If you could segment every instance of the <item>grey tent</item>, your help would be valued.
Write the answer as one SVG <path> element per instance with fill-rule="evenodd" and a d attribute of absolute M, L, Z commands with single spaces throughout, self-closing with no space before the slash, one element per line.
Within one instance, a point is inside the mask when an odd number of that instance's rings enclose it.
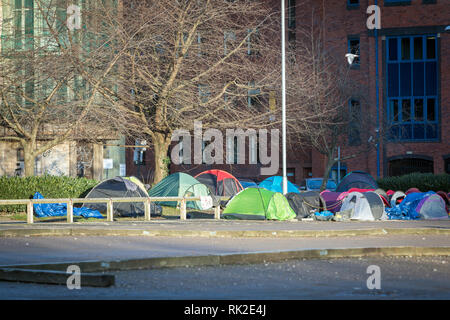
<path fill-rule="evenodd" d="M 296 214 L 298 218 L 306 218 L 314 212 L 326 211 L 326 202 L 322 197 L 319 192 L 309 191 L 310 192 L 294 193 L 296 192 L 287 193 L 286 197 L 289 203 L 289 204 Z"/>
<path fill-rule="evenodd" d="M 141 198 L 148 197 L 147 191 L 137 184 L 124 177 L 117 177 L 109 179 L 103 181 L 96 186 L 87 194 L 86 198 Z M 145 211 L 143 202 L 127 202 L 123 203 L 114 203 L 113 207 L 114 209 L 114 214 L 123 217 L 135 217 L 144 215 Z M 100 211 L 101 213 L 105 213 L 107 209 L 106 203 L 84 203 L 83 206 L 91 209 Z M 158 205 L 152 202 L 151 205 L 151 215 L 162 215 L 162 208 Z"/>
<path fill-rule="evenodd" d="M 378 189 L 378 185 L 371 175 L 365 172 L 361 171 L 352 171 L 343 178 L 337 187 L 336 192 L 345 192 L 352 188 L 365 189 Z"/>
<path fill-rule="evenodd" d="M 380 196 L 374 192 L 366 192 L 362 193 L 358 192 L 350 192 L 344 200 L 340 209 L 341 212 L 348 211 L 350 212 L 350 219 L 356 220 L 371 221 L 377 220 L 384 219 L 384 203 Z"/>

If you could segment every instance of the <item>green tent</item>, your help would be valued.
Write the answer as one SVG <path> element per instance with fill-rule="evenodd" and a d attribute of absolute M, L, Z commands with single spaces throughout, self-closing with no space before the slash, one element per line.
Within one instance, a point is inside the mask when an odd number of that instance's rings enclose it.
<path fill-rule="evenodd" d="M 209 196 L 210 192 L 207 186 L 201 183 L 193 177 L 186 173 L 178 172 L 168 176 L 155 185 L 149 192 L 150 197 L 184 197 L 205 196 Z M 200 201 L 188 201 L 185 206 L 192 209 L 201 210 Z M 177 202 L 173 201 L 160 201 L 155 203 L 160 205 L 173 207 L 177 206 Z"/>
<path fill-rule="evenodd" d="M 240 192 L 229 201 L 223 212 L 223 218 L 228 219 L 266 220 L 287 220 L 296 218 L 296 214 L 289 205 L 287 200 L 280 192 L 273 192 L 263 188 L 257 188 L 249 187 Z"/>

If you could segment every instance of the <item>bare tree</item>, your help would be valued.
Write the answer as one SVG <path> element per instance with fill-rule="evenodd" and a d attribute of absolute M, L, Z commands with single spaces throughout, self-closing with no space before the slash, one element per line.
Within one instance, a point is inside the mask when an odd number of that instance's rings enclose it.
<path fill-rule="evenodd" d="M 80 45 L 82 39 L 76 39 L 73 30 L 67 27 L 66 13 L 69 3 L 65 1 L 40 0 L 18 7 L 12 1 L 2 0 L 2 13 L 9 12 L 10 19 L 2 21 L 3 44 L 0 59 L 0 126 L 4 128 L 1 140 L 19 142 L 24 151 L 24 163 L 25 175 L 29 176 L 34 174 L 35 157 L 68 139 L 81 138 L 95 140 L 104 135 L 110 136 L 107 124 L 103 120 L 102 97 L 95 86 L 88 83 L 74 65 L 73 61 L 74 51 L 77 46 L 69 46 L 69 43 Z M 113 58 L 109 68 L 102 69 L 100 77 L 107 77 L 117 59 Z"/>
<path fill-rule="evenodd" d="M 288 95 L 290 102 L 289 107 L 294 116 L 289 123 L 289 138 L 293 144 L 313 148 L 326 157 L 324 176 L 321 190 L 325 190 L 330 171 L 337 161 L 336 156 L 337 146 L 352 146 L 351 151 L 339 159 L 344 160 L 356 157 L 367 152 L 373 147 L 375 140 L 368 136 L 369 130 L 363 130 L 363 126 L 368 126 L 372 123 L 369 112 L 362 112 L 361 105 L 364 100 L 363 91 L 358 82 L 350 77 L 350 67 L 342 54 L 330 47 L 326 47 L 324 41 L 323 28 L 314 22 L 318 20 L 313 14 L 311 25 L 298 29 L 298 36 L 296 42 L 291 44 L 294 51 L 290 56 Z"/>
<path fill-rule="evenodd" d="M 172 134 L 177 129 L 193 130 L 194 121 L 201 121 L 204 128 L 212 127 L 219 129 L 231 127 L 249 128 L 275 125 L 268 116 L 278 111 L 269 109 L 268 98 L 270 91 L 276 91 L 279 77 L 279 52 L 278 13 L 265 1 L 237 1 L 209 0 L 187 1 L 160 0 L 156 1 L 127 1 L 116 10 L 99 5 L 83 12 L 101 25 L 101 31 L 109 41 L 107 47 L 102 44 L 94 50 L 100 58 L 92 60 L 92 52 L 81 53 L 76 63 L 91 84 L 97 86 L 114 111 L 109 114 L 122 119 L 122 125 L 118 124 L 117 130 L 137 138 L 150 139 L 154 149 L 155 174 L 154 182 L 160 181 L 168 172 L 169 159 L 168 155 Z M 107 61 L 97 53 L 105 50 L 111 51 L 104 56 L 110 56 L 112 52 L 123 52 L 113 77 L 101 80 L 88 70 L 104 70 Z M 98 28 L 91 32 L 100 32 Z M 116 88 L 112 87 L 111 78 Z"/>

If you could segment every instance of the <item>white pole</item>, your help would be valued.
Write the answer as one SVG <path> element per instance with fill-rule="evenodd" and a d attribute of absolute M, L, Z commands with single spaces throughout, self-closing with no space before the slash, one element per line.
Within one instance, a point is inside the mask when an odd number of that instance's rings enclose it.
<path fill-rule="evenodd" d="M 281 26 L 282 26 L 281 30 L 282 60 L 282 155 L 283 177 L 283 194 L 287 194 L 287 184 L 286 151 L 286 72 L 285 49 L 285 0 L 281 0 Z"/>

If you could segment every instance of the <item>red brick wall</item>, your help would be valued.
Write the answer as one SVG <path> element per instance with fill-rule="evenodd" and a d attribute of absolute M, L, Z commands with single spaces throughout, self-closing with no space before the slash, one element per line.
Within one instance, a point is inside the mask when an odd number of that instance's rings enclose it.
<path fill-rule="evenodd" d="M 362 108 L 376 117 L 375 50 L 375 38 L 369 34 L 366 25 L 367 16 L 366 11 L 367 7 L 376 1 L 361 1 L 358 9 L 348 10 L 345 0 L 310 1 L 302 6 L 303 10 L 297 10 L 299 15 L 297 20 L 310 19 L 311 7 L 315 7 L 317 12 L 322 13 L 321 5 L 325 4 L 325 17 L 323 21 L 325 28 L 327 46 L 341 53 L 344 61 L 344 56 L 347 51 L 347 36 L 359 34 L 361 49 L 361 65 L 359 69 L 351 71 L 351 76 L 357 78 L 366 88 L 368 101 L 362 102 Z M 450 33 L 440 33 L 440 40 L 440 121 L 441 125 L 440 136 L 440 142 L 432 142 L 396 143 L 388 142 L 380 145 L 380 174 L 387 173 L 386 162 L 389 157 L 404 155 L 408 152 L 419 155 L 424 155 L 432 157 L 434 162 L 434 173 L 444 172 L 444 164 L 443 155 L 450 153 L 450 72 Z M 381 10 L 381 34 L 385 28 L 403 28 L 450 25 L 450 0 L 438 0 L 436 4 L 422 4 L 422 0 L 412 0 L 411 5 L 399 6 L 384 6 L 384 1 L 382 0 L 377 2 Z M 368 154 L 361 155 L 354 159 L 345 161 L 349 170 L 365 170 L 375 176 L 377 172 L 376 149 L 372 149 Z M 385 115 L 384 111 L 385 105 L 383 98 L 383 41 L 380 35 L 379 40 L 379 95 L 380 121 L 384 119 Z M 324 158 L 319 154 L 313 152 L 314 176 L 323 174 L 315 163 L 323 164 Z M 341 152 L 343 156 L 354 153 L 354 148 L 342 148 Z M 369 126 L 365 128 L 374 132 L 376 125 Z"/>

